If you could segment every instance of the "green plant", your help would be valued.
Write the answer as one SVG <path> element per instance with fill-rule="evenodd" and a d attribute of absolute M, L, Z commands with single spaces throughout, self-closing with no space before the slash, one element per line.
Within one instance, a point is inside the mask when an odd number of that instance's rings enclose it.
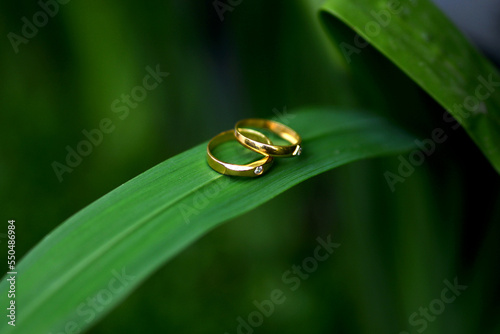
<path fill-rule="evenodd" d="M 206 138 L 191 137 L 202 143 L 170 158 L 118 187 L 66 220 L 33 248 L 18 265 L 19 283 L 16 298 L 19 316 L 16 328 L 0 322 L 1 333 L 71 332 L 88 329 L 120 303 L 166 262 L 217 226 L 264 204 L 287 190 L 312 177 L 354 161 L 378 157 L 376 161 L 352 165 L 322 179 L 328 189 L 338 188 L 335 210 L 327 210 L 350 226 L 337 227 L 351 242 L 350 251 L 318 279 L 317 296 L 330 289 L 334 275 L 342 276 L 346 293 L 335 291 L 336 300 L 343 300 L 350 315 L 344 317 L 341 306 L 331 306 L 337 324 L 353 323 L 345 332 L 388 332 L 413 327 L 408 319 L 422 302 L 432 302 L 443 288 L 442 280 L 465 279 L 469 288 L 442 317 L 428 332 L 442 333 L 497 332 L 500 325 L 480 313 L 481 308 L 496 309 L 498 305 L 493 296 L 483 299 L 499 277 L 493 268 L 499 252 L 495 240 L 499 226 L 498 195 L 495 189 L 487 193 L 492 203 L 481 217 L 487 237 L 481 236 L 478 254 L 469 263 L 456 265 L 464 251 L 461 247 L 461 233 L 466 234 L 470 215 L 462 208 L 468 206 L 467 178 L 450 163 L 441 160 L 438 167 L 426 167 L 448 139 L 462 126 L 498 173 L 500 169 L 500 77 L 496 68 L 467 42 L 442 13 L 427 1 L 375 2 L 364 0 L 329 0 L 317 11 L 308 1 L 285 4 L 291 22 L 296 16 L 314 23 L 283 24 L 288 35 L 301 35 L 303 26 L 313 35 L 316 22 L 321 20 L 335 45 L 333 52 L 328 41 L 316 64 L 303 55 L 298 41 L 283 38 L 280 50 L 287 50 L 275 63 L 256 62 L 287 76 L 279 79 L 272 94 L 301 102 L 308 99 L 297 97 L 302 89 L 311 94 L 316 105 L 338 105 L 334 107 L 294 107 L 289 110 L 289 124 L 304 137 L 304 153 L 300 158 L 278 161 L 268 175 L 252 180 L 225 177 L 212 171 L 205 162 Z M 85 72 L 83 81 L 90 81 L 86 92 L 106 107 L 118 93 L 107 94 L 108 87 L 117 87 L 118 91 L 131 91 L 119 79 L 122 74 L 113 58 L 100 58 L 84 30 L 86 17 L 74 9 L 67 24 L 79 39 L 84 61 L 96 74 L 95 78 L 106 78 L 99 93 L 94 92 L 92 75 Z M 203 96 L 201 87 L 209 86 L 212 76 L 200 74 L 204 69 L 185 66 L 184 76 L 197 78 L 179 89 L 187 116 L 170 110 L 164 113 L 172 116 L 172 132 L 178 126 L 189 134 L 197 108 L 191 108 L 191 90 L 201 93 L 197 107 L 204 107 L 209 94 Z M 253 89 L 249 94 L 254 107 L 276 103 L 264 87 L 252 53 L 241 51 L 240 59 L 251 59 L 242 70 Z M 112 13 L 113 21 L 97 21 L 92 35 L 118 28 L 127 15 L 113 12 L 113 7 L 103 4 L 103 11 Z M 294 73 L 289 67 L 294 61 L 317 74 L 303 76 L 313 88 L 304 83 L 296 90 L 280 87 L 285 83 L 295 86 Z M 307 330 L 318 333 L 332 328 L 328 314 L 318 313 L 323 322 L 311 321 Z M 197 44 L 202 39 L 193 32 L 202 30 L 194 19 L 186 23 L 185 39 Z M 262 32 L 249 33 L 236 23 L 235 30 L 243 45 L 249 41 L 258 41 Z M 227 146 L 218 153 L 230 159 L 254 157 L 241 152 L 239 146 Z M 91 311 L 86 303 L 104 290 L 110 300 Z M 139 117 L 128 133 L 143 132 L 151 122 Z M 289 220 L 293 214 L 267 208 L 275 220 Z M 174 4 L 156 4 L 168 8 L 172 27 L 182 23 L 174 16 Z M 8 282 L 4 279 L 0 284 L 1 305 L 7 303 Z M 459 153 L 477 158 L 473 149 L 461 144 Z M 454 117 L 450 116 L 423 96 L 419 87 Z M 171 62 L 180 61 L 178 55 L 160 48 L 156 50 L 169 56 Z M 479 163 L 478 170 L 488 175 L 491 166 Z M 124 50 L 128 41 L 118 39 L 115 43 Z M 293 325 L 282 324 L 281 329 L 300 330 Z M 131 61 L 127 52 L 123 52 L 123 65 Z M 246 11 L 243 4 L 234 8 L 235 13 Z M 321 201 L 316 198 L 304 204 L 312 206 Z M 297 305 L 303 301 L 298 297 L 288 297 Z M 312 16 L 299 15 L 305 7 Z M 314 43 L 322 45 L 320 37 L 313 36 Z M 332 90 L 340 96 L 329 101 Z M 166 32 L 172 41 L 177 38 L 172 32 Z M 453 323 L 458 328 L 448 329 L 447 323 Z M 122 288 L 112 288 L 121 279 Z M 102 42 L 102 50 L 113 49 Z"/>

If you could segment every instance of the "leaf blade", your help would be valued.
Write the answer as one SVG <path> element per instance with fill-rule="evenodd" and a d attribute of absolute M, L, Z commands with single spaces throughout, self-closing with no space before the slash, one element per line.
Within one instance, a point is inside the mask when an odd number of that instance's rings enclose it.
<path fill-rule="evenodd" d="M 265 176 L 255 179 L 240 179 L 223 176 L 211 170 L 205 162 L 206 142 L 156 166 L 109 193 L 71 217 L 45 238 L 17 265 L 23 285 L 16 299 L 23 308 L 19 323 L 27 332 L 61 331 L 68 325 L 85 330 L 94 320 L 103 316 L 157 268 L 198 238 L 219 224 L 256 207 L 306 179 L 333 168 L 355 160 L 405 151 L 413 147 L 412 138 L 379 118 L 358 113 L 315 109 L 296 113 L 288 124 L 303 135 L 304 152 L 300 157 L 282 160 Z M 6 298 L 8 287 L 4 279 L 0 284 L 1 298 Z M 3 322 L 0 326 L 3 333 L 8 333 L 14 329 Z M 92 300 L 99 302 L 96 307 L 90 307 Z M 120 290 L 115 287 L 121 281 Z"/>
<path fill-rule="evenodd" d="M 500 75 L 497 69 L 466 40 L 458 30 L 435 5 L 426 0 L 395 2 L 375 2 L 367 0 L 344 1 L 327 0 L 320 12 L 325 24 L 337 26 L 339 20 L 347 25 L 384 55 L 420 86 L 449 112 L 463 127 L 496 169 L 500 173 L 500 95 L 496 87 L 500 86 Z M 362 57 L 363 48 L 353 40 L 342 40 L 345 36 L 335 36 L 335 31 L 329 31 L 341 49 L 353 47 L 360 51 L 352 55 Z M 390 10 L 388 3 L 399 3 L 397 10 Z M 484 100 L 478 92 L 478 86 L 480 91 L 488 93 Z M 473 100 L 477 103 L 474 110 L 470 104 Z M 484 84 L 490 81 L 494 84 Z"/>

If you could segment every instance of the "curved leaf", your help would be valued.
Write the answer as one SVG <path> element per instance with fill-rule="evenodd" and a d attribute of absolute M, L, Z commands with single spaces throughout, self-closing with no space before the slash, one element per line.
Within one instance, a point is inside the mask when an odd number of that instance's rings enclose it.
<path fill-rule="evenodd" d="M 20 309 L 17 327 L 22 327 L 24 333 L 73 332 L 85 329 L 106 313 L 160 266 L 209 230 L 227 220 L 250 210 L 269 200 L 293 186 L 313 176 L 349 162 L 365 158 L 398 153 L 414 147 L 410 137 L 379 118 L 356 112 L 311 109 L 289 115 L 287 123 L 303 136 L 303 154 L 299 157 L 281 160 L 264 176 L 253 179 L 234 178 L 221 175 L 211 170 L 205 160 L 206 143 L 201 144 L 154 167 L 102 197 L 67 220 L 41 241 L 18 265 L 20 287 L 15 295 Z M 1 303 L 6 306 L 8 286 L 5 277 L 0 284 Z M 0 327 L 1 333 L 12 333 L 15 329 L 2 320 Z"/>
<path fill-rule="evenodd" d="M 362 57 L 363 50 L 366 46 L 363 39 L 367 41 L 388 58 L 432 96 L 437 101 L 462 125 L 493 165 L 500 173 L 500 75 L 496 68 L 472 46 L 438 8 L 428 0 L 388 1 L 353 0 L 328 0 L 321 11 L 323 20 L 348 63 L 355 57 Z M 339 33 L 344 27 L 337 19 L 351 27 L 359 35 L 348 37 Z M 450 122 L 446 115 L 442 115 L 446 122 Z"/>

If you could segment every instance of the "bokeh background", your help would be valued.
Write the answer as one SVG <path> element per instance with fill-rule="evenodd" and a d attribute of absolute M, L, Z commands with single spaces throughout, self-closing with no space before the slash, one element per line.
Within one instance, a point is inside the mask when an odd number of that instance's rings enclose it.
<path fill-rule="evenodd" d="M 41 7 L 35 2 L 0 2 L 2 46 L 0 50 L 0 131 L 2 139 L 0 169 L 2 220 L 17 219 L 17 255 L 22 256 L 61 222 L 102 195 L 158 163 L 208 139 L 246 117 L 274 117 L 302 106 L 321 105 L 363 109 L 386 117 L 418 138 L 425 138 L 436 126 L 442 126 L 442 109 L 374 50 L 367 50 L 351 64 L 355 68 L 367 58 L 379 60 L 376 70 L 360 66 L 354 73 L 340 65 L 338 51 L 325 34 L 317 15 L 321 0 L 243 0 L 220 18 L 211 1 L 176 0 L 139 2 L 110 0 L 106 1 L 70 1 L 15 53 L 7 35 L 10 31 L 20 35 L 23 17 L 31 18 Z M 155 273 L 123 303 L 88 331 L 92 333 L 237 333 L 237 317 L 246 318 L 255 308 L 253 301 L 267 300 L 272 289 L 284 289 L 287 299 L 254 333 L 384 333 L 415 332 L 408 322 L 408 316 L 440 296 L 446 279 L 468 285 L 468 290 L 427 326 L 425 333 L 500 333 L 498 272 L 500 220 L 499 177 L 462 129 L 457 131 L 393 194 L 384 180 L 383 172 L 396 169 L 399 162 L 396 157 L 353 163 L 314 178 L 290 190 L 265 205 L 214 230 Z M 469 37 L 493 61 L 498 61 L 499 5 L 492 1 L 439 2 Z M 280 280 L 284 272 L 310 255 L 316 245 L 316 238 L 329 236 L 342 246 L 292 293 Z M 51 164 L 65 161 L 67 145 L 73 148 L 85 138 L 81 131 L 97 128 L 102 118 L 110 118 L 116 127 L 88 156 L 59 182 Z M 141 83 L 149 65 L 171 74 L 123 119 L 111 108 L 112 103 Z"/>

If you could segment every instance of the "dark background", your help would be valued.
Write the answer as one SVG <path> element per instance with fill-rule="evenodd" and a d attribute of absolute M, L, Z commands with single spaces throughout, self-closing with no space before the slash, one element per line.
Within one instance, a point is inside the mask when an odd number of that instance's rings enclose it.
<path fill-rule="evenodd" d="M 361 108 L 386 115 L 373 100 L 361 94 L 334 58 L 335 47 L 324 33 L 317 16 L 320 0 L 265 1 L 244 0 L 221 21 L 211 1 L 69 1 L 16 53 L 6 36 L 10 31 L 20 35 L 24 16 L 31 18 L 40 8 L 36 2 L 0 3 L 0 33 L 4 36 L 0 53 L 0 131 L 2 135 L 0 173 L 2 220 L 16 219 L 18 228 L 17 253 L 22 256 L 56 226 L 94 200 L 152 166 L 233 126 L 238 119 L 249 117 L 272 117 L 305 105 L 332 105 L 341 108 Z M 500 222 L 498 175 L 463 131 L 458 129 L 417 172 L 392 194 L 383 177 L 384 170 L 398 168 L 395 157 L 355 163 L 324 174 L 294 188 L 265 205 L 214 230 L 153 275 L 121 305 L 89 331 L 93 333 L 138 332 L 197 333 L 236 333 L 237 317 L 246 318 L 255 308 L 252 301 L 268 299 L 273 288 L 287 291 L 286 299 L 255 333 L 397 333 L 413 329 L 408 322 L 409 315 L 439 297 L 445 279 L 468 285 L 468 290 L 427 326 L 426 333 L 455 333 L 498 332 L 498 253 L 496 245 Z M 463 31 L 494 61 L 499 61 L 499 6 L 497 1 L 438 1 Z M 372 77 L 379 85 L 394 84 L 419 96 L 421 105 L 407 105 L 396 97 L 392 103 L 400 107 L 393 121 L 415 135 L 424 137 L 440 124 L 443 110 L 387 62 L 382 68 L 388 75 Z M 312 253 L 317 237 L 330 235 L 341 247 L 293 293 L 280 281 L 283 273 Z M 52 167 L 54 161 L 65 163 L 67 145 L 73 148 L 84 138 L 82 131 L 97 128 L 102 118 L 110 118 L 116 126 L 71 173 L 65 173 L 60 183 Z M 147 66 L 158 66 L 171 74 L 121 121 L 110 105 L 142 82 Z"/>

